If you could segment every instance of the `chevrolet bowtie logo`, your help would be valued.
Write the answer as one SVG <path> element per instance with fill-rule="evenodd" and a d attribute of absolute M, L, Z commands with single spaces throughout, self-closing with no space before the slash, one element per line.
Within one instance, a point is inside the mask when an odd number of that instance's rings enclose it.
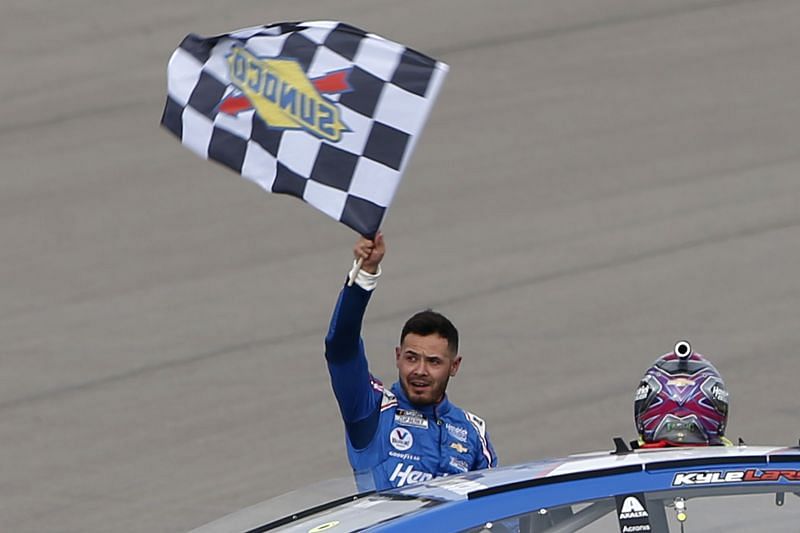
<path fill-rule="evenodd" d="M 466 454 L 468 452 L 468 448 L 467 448 L 461 444 L 456 442 L 454 442 L 449 446 L 457 452 L 462 454 Z"/>

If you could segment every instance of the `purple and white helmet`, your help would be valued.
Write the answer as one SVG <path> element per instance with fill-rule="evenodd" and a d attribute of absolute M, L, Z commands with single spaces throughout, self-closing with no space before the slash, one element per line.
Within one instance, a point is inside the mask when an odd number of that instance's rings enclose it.
<path fill-rule="evenodd" d="M 661 356 L 645 373 L 635 393 L 634 414 L 636 427 L 645 446 L 674 445 L 716 445 L 722 443 L 728 416 L 728 393 L 724 383 L 716 368 L 701 355 L 694 352 L 688 341 L 679 341 L 672 352 Z"/>

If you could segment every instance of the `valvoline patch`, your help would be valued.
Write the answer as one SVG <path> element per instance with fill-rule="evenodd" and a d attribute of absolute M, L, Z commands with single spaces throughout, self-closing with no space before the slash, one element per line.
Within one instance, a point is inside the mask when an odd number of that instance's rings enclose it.
<path fill-rule="evenodd" d="M 233 115 L 251 109 L 270 127 L 280 129 L 301 129 L 318 137 L 337 143 L 343 131 L 350 131 L 341 119 L 339 110 L 335 102 L 323 97 L 321 93 L 333 94 L 351 91 L 347 78 L 351 69 L 335 71 L 319 78 L 309 79 L 299 63 L 292 58 L 259 58 L 241 46 L 235 46 L 226 57 L 230 80 L 237 90 L 222 101 L 219 107 L 221 112 Z"/>

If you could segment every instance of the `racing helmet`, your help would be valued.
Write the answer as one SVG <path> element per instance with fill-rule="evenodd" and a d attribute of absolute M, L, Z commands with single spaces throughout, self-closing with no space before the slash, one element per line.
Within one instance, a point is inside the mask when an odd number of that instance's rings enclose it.
<path fill-rule="evenodd" d="M 634 415 L 636 428 L 644 444 L 669 445 L 722 445 L 728 414 L 728 393 L 723 380 L 714 366 L 700 354 L 694 352 L 688 341 L 679 341 L 672 352 L 660 356 L 643 376 L 636 391 L 634 401 Z"/>

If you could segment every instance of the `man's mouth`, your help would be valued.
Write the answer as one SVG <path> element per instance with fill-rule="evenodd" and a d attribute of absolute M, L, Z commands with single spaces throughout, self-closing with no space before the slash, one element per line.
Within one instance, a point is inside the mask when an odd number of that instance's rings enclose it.
<path fill-rule="evenodd" d="M 428 388 L 430 385 L 430 383 L 424 381 L 412 380 L 408 382 L 410 384 L 412 388 L 417 389 L 419 390 Z"/>

